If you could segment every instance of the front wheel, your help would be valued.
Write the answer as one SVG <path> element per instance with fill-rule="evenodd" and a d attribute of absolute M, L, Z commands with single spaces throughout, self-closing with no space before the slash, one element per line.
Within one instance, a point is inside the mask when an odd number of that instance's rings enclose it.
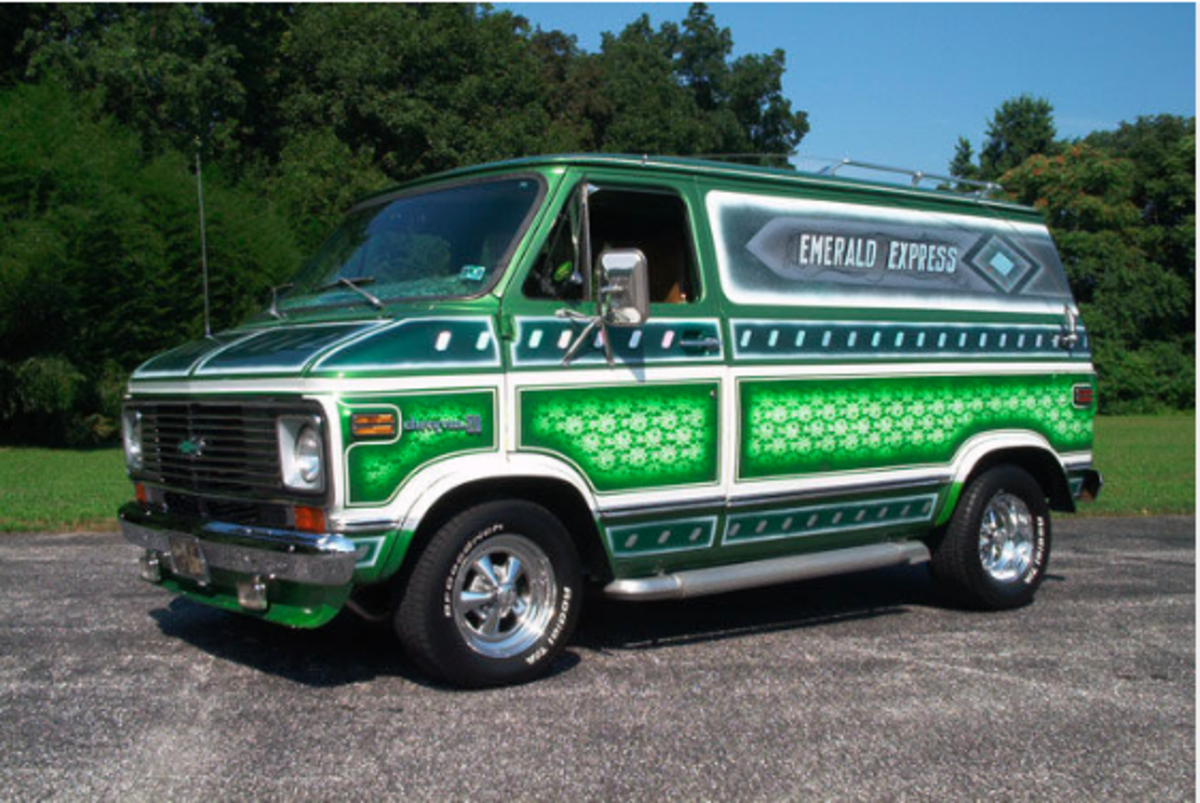
<path fill-rule="evenodd" d="M 941 540 L 934 548 L 930 567 L 936 583 L 954 598 L 973 607 L 995 610 L 1014 608 L 1029 604 L 1044 578 L 1050 555 L 1051 532 L 1049 510 L 1043 489 L 1029 473 L 1017 466 L 1003 465 L 989 470 L 970 481 Z"/>
<path fill-rule="evenodd" d="M 569 535 L 557 518 L 540 506 L 522 500 L 484 503 L 455 517 L 436 532 L 409 577 L 394 615 L 395 630 L 414 661 L 428 674 L 459 686 L 480 687 L 522 682 L 544 673 L 563 649 L 578 620 L 582 600 L 579 561 Z"/>

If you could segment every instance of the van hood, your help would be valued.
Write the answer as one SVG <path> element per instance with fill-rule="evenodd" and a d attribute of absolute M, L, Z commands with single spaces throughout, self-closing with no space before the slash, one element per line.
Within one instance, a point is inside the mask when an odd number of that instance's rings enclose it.
<path fill-rule="evenodd" d="M 285 324 L 262 328 L 239 328 L 185 344 L 148 360 L 133 373 L 130 381 L 240 379 L 266 377 L 334 377 L 383 374 L 423 373 L 442 370 L 500 369 L 500 357 L 493 320 L 487 316 L 435 317 L 429 316 L 386 321 L 358 321 Z"/>

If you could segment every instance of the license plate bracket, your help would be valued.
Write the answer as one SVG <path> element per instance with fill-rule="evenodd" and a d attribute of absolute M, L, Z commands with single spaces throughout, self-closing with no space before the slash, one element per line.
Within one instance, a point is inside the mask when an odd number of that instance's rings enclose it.
<path fill-rule="evenodd" d="M 206 584 L 211 580 L 206 558 L 198 538 L 189 535 L 173 533 L 169 536 L 170 553 L 173 572 L 178 575 L 202 584 Z"/>

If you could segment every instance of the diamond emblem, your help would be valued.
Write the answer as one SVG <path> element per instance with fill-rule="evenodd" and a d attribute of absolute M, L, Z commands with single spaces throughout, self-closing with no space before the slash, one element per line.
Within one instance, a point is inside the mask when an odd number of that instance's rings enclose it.
<path fill-rule="evenodd" d="M 980 247 L 967 256 L 966 261 L 968 265 L 1001 291 L 1007 293 L 1015 293 L 1038 273 L 1038 266 L 1013 245 L 999 236 L 993 235 Z"/>

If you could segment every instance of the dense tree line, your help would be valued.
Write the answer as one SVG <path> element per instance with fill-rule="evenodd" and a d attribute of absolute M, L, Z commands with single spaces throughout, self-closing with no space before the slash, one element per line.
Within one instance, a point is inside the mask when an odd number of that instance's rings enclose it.
<path fill-rule="evenodd" d="M 732 36 L 701 3 L 692 6 L 682 23 L 653 27 L 646 16 L 603 38 L 596 53 L 582 51 L 572 36 L 532 27 L 518 15 L 470 5 L 38 5 L 0 5 L 0 343 L 0 440 L 88 443 L 112 437 L 124 377 L 141 359 L 202 332 L 195 183 L 190 169 L 197 152 L 203 159 L 215 327 L 229 326 L 266 302 L 270 287 L 287 276 L 354 199 L 393 183 L 466 164 L 541 153 L 598 151 L 667 154 L 759 154 L 758 161 L 783 167 L 809 129 L 806 115 L 782 95 L 783 51 L 734 57 Z M 1048 208 L 1105 366 L 1124 360 L 1129 371 L 1108 378 L 1113 399 L 1128 409 L 1158 405 L 1190 406 L 1191 346 L 1183 330 L 1192 316 L 1194 199 L 1180 196 L 1193 171 L 1194 122 L 1158 117 L 1067 145 L 1056 140 L 1048 106 L 1023 98 L 1013 110 L 1001 106 L 977 166 L 965 139 L 955 157 L 956 176 L 1002 176 L 1019 198 Z M 1110 184 L 1087 178 L 1082 195 L 1069 188 L 1077 172 L 1103 158 L 1112 162 Z M 1132 270 L 1116 271 L 1106 254 L 1117 253 Z M 1152 288 L 1169 273 L 1169 296 Z M 1146 310 L 1125 307 L 1125 296 L 1147 304 Z M 1052 161 L 1031 167 L 1035 153 Z"/>
<path fill-rule="evenodd" d="M 1058 139 L 1051 104 L 1043 99 L 1024 96 L 1003 102 L 989 122 L 978 163 L 968 140 L 960 137 L 950 168 L 953 176 L 1001 182 L 1009 198 L 1044 210 L 1093 341 L 1104 409 L 1115 412 L 1148 412 L 1166 408 L 1193 408 L 1195 400 L 1195 119 L 1166 115 L 1147 117 L 1076 140 Z"/>
<path fill-rule="evenodd" d="M 764 153 L 782 165 L 808 130 L 806 115 L 782 96 L 783 52 L 732 57 L 732 36 L 703 5 L 693 5 L 683 22 L 654 28 L 644 16 L 587 53 L 562 32 L 533 29 L 519 16 L 470 5 L 14 5 L 0 6 L 0 343 L 0 439 L 84 443 L 112 437 L 124 377 L 141 359 L 202 332 L 196 191 L 189 169 L 197 149 L 203 158 L 215 327 L 229 326 L 266 301 L 270 286 L 284 280 L 354 199 L 393 183 L 465 164 L 551 152 Z"/>

